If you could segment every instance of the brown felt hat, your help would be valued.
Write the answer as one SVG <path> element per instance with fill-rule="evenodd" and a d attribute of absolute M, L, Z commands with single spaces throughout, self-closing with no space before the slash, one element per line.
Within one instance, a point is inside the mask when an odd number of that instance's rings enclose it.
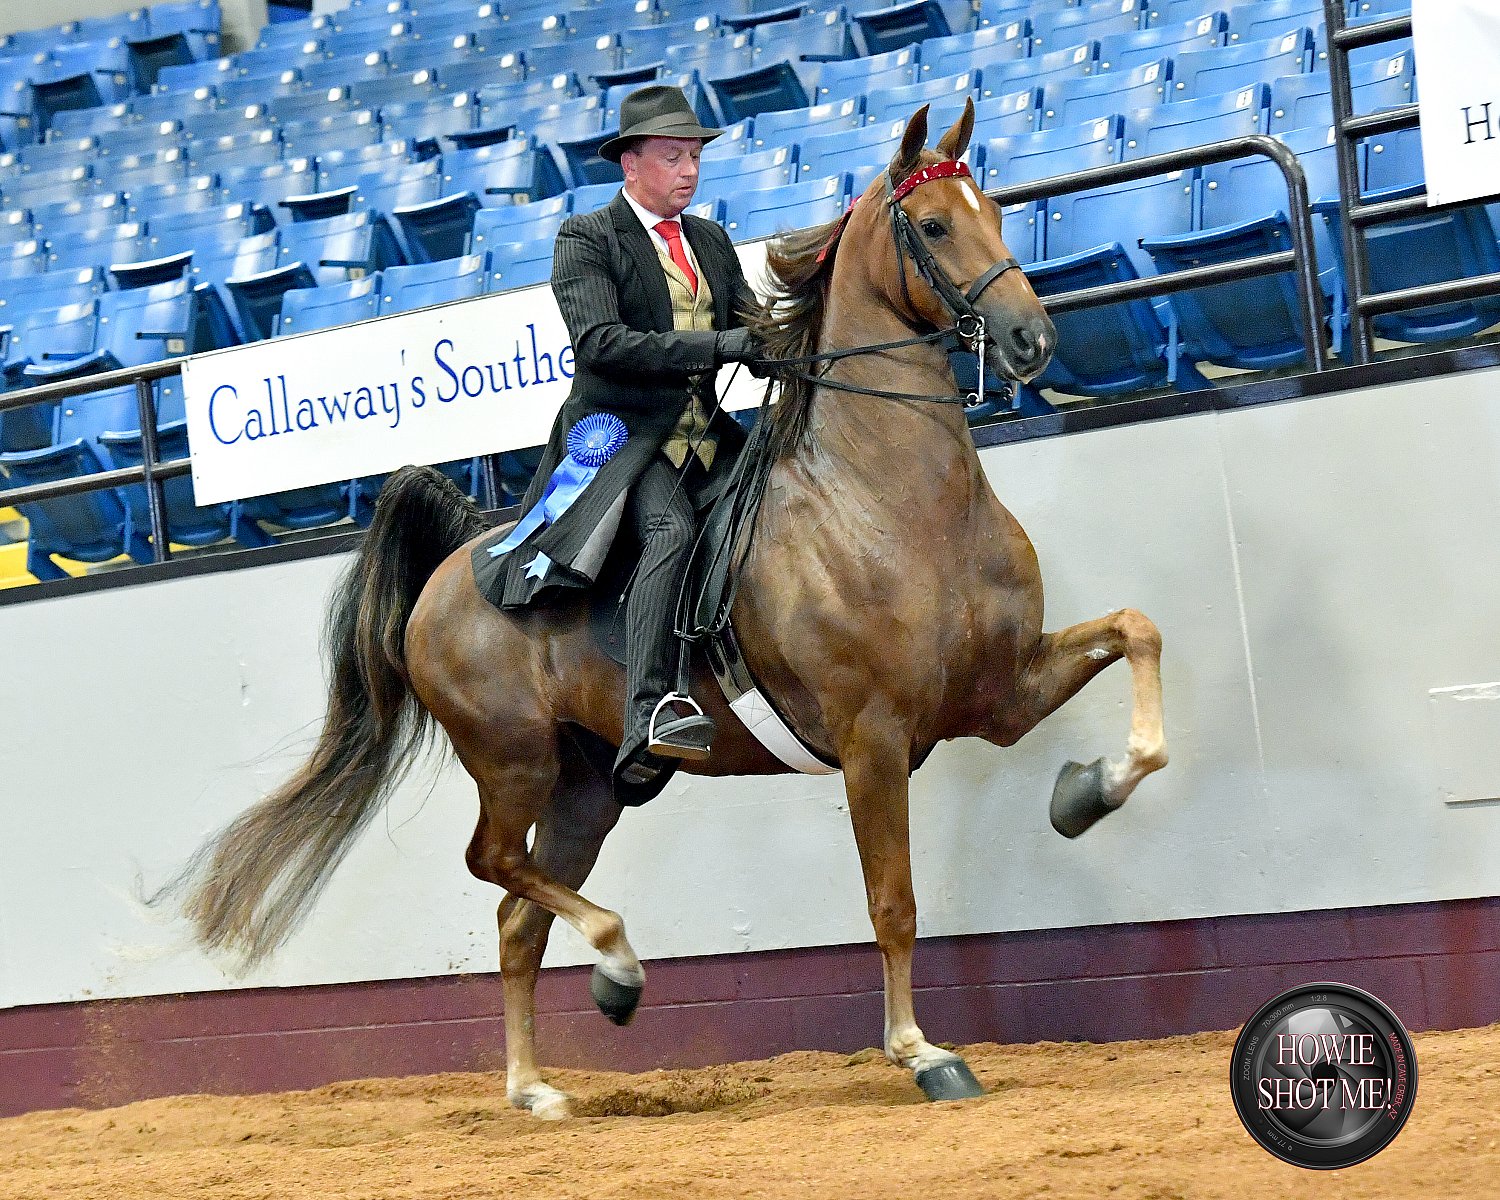
<path fill-rule="evenodd" d="M 620 108 L 620 133 L 600 146 L 598 153 L 606 160 L 618 163 L 623 153 L 634 139 L 648 137 L 696 138 L 706 142 L 718 137 L 722 130 L 702 126 L 681 88 L 671 85 L 656 84 L 639 88 L 624 99 Z"/>

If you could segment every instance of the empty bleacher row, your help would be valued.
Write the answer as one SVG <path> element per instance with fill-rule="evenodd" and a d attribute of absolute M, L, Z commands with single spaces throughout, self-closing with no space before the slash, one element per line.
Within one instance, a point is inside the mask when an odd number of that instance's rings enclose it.
<path fill-rule="evenodd" d="M 675 81 L 723 135 L 704 152 L 696 213 L 722 222 L 737 241 L 833 218 L 889 160 L 907 115 L 926 102 L 939 128 L 974 100 L 977 120 L 968 161 L 987 186 L 1047 177 L 1248 133 L 1271 133 L 1299 154 L 1317 204 L 1320 264 L 1337 348 L 1344 325 L 1337 192 L 1321 0 L 1258 0 L 1223 8 L 1198 0 L 1113 0 L 1078 6 L 1047 0 L 920 1 L 871 10 L 763 0 L 611 0 L 578 8 L 396 0 L 266 27 L 257 48 L 230 58 L 153 63 L 152 91 L 89 106 L 35 108 L 0 129 L 0 319 L 13 325 L 4 354 L 6 387 L 97 369 L 99 346 L 37 349 L 39 311 L 103 304 L 113 292 L 185 282 L 192 299 L 191 349 L 229 345 L 397 310 L 380 283 L 422 263 L 425 304 L 546 281 L 552 237 L 565 215 L 605 204 L 618 189 L 619 168 L 598 158 L 624 95 L 647 80 Z M 1251 159 L 1015 207 L 1004 214 L 1007 239 L 1043 294 L 1286 247 L 1289 236 L 1281 175 L 1266 161 Z M 1275 277 L 1062 317 L 1062 349 L 1041 386 L 1100 397 L 1162 386 L 1204 386 L 1195 363 L 1264 370 L 1301 360 L 1290 281 Z M 1494 270 L 1495 231 L 1482 207 L 1380 231 L 1371 246 L 1378 287 Z M 1356 56 L 1355 109 L 1370 111 L 1411 102 L 1417 85 L 1409 47 Z M 1396 195 L 1421 183 L 1416 132 L 1378 139 L 1361 150 L 1364 187 Z M 1472 334 L 1500 319 L 1483 304 L 1383 318 L 1384 335 L 1414 342 Z M 4 454 L 34 452 L 58 436 L 43 420 L 0 422 Z M 1354 14 L 1371 18 L 1404 8 L 1398 0 L 1352 0 Z M 342 514 L 360 519 L 359 485 L 347 485 Z"/>

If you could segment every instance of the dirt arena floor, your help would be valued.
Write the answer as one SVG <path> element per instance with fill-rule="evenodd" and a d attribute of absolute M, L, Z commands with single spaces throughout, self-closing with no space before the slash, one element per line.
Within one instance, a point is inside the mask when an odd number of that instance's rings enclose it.
<path fill-rule="evenodd" d="M 1232 1034 L 1205 1034 L 1156 1042 L 969 1047 L 965 1055 L 989 1094 L 960 1104 L 928 1105 L 907 1078 L 870 1050 L 851 1056 L 806 1052 L 715 1068 L 640 1075 L 557 1071 L 552 1079 L 576 1095 L 579 1117 L 557 1124 L 541 1123 L 507 1107 L 499 1074 L 458 1074 L 337 1084 L 306 1092 L 246 1097 L 174 1097 L 104 1111 L 60 1110 L 0 1121 L 0 1199 L 243 1198 L 504 1198 L 508 1200 L 802 1198 L 849 1200 L 1040 1197 L 1050 1200 L 1243 1200 L 1273 1196 L 1500 1200 L 1500 1031 L 1497 1027 L 1416 1036 L 1419 1088 L 1414 1112 L 1400 1137 L 1372 1160 L 1343 1172 L 1310 1172 L 1279 1163 L 1250 1141 L 1234 1113 L 1226 1085 Z"/>

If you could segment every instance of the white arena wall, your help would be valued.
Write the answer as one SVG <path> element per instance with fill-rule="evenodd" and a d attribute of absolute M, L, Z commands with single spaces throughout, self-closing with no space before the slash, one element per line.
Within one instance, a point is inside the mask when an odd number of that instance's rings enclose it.
<path fill-rule="evenodd" d="M 923 937 L 1440 901 L 1500 894 L 1500 414 L 1494 403 L 1500 368 L 1309 398 L 993 446 L 980 454 L 996 490 L 1036 541 L 1047 587 L 1049 629 L 1129 604 L 1150 614 L 1162 628 L 1170 767 L 1149 779 L 1125 808 L 1073 843 L 1050 830 L 1045 807 L 1059 765 L 1122 749 L 1128 715 L 1128 674 L 1117 664 L 1013 750 L 967 741 L 941 746 L 913 779 L 913 855 Z M 0 608 L 8 664 L 0 854 L 0 1008 L 224 989 L 456 975 L 495 970 L 494 890 L 467 876 L 462 856 L 477 811 L 473 786 L 453 763 L 425 762 L 350 855 L 305 927 L 269 966 L 239 977 L 191 948 L 182 927 L 137 899 L 165 881 L 201 841 L 282 778 L 309 747 L 324 706 L 317 632 L 345 554 L 37 599 Z M 624 914 L 641 957 L 663 959 L 871 941 L 839 776 L 703 781 L 680 776 L 664 795 L 622 821 L 586 891 Z M 560 928 L 548 963 L 590 962 L 587 947 Z"/>

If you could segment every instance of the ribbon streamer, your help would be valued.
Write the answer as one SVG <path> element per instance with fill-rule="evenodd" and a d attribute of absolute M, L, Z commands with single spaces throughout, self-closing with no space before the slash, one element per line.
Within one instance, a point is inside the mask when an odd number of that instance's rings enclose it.
<path fill-rule="evenodd" d="M 601 469 L 628 440 L 628 431 L 622 420 L 613 414 L 595 413 L 583 418 L 570 429 L 566 439 L 567 453 L 550 477 L 540 500 L 518 523 L 502 542 L 488 551 L 490 557 L 498 557 L 515 549 L 539 529 L 557 520 L 576 500 Z M 550 563 L 547 555 L 539 554 L 526 568 L 527 578 L 544 578 Z"/>

